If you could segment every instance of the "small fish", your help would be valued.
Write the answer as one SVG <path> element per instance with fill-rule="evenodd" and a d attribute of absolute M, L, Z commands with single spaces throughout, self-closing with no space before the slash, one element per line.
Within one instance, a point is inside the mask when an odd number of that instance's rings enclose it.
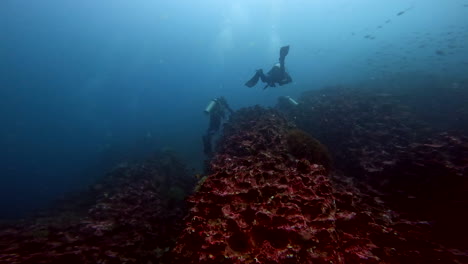
<path fill-rule="evenodd" d="M 412 9 L 414 7 L 412 6 L 408 8 L 397 13 L 397 16 L 400 16 L 404 14 L 408 11 Z"/>
<path fill-rule="evenodd" d="M 391 22 L 391 20 L 389 19 L 384 22 L 387 23 L 387 24 Z"/>
<path fill-rule="evenodd" d="M 444 51 L 440 50 L 436 50 L 435 53 L 440 56 L 445 56 L 446 54 Z"/>

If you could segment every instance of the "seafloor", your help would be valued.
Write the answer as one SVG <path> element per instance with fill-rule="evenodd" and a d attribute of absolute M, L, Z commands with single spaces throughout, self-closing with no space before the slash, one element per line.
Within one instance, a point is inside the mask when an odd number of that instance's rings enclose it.
<path fill-rule="evenodd" d="M 373 87 L 330 87 L 303 93 L 296 107 L 281 97 L 273 110 L 257 106 L 236 111 L 225 126 L 205 176 L 194 176 L 173 153 L 161 153 L 143 162 L 116 168 L 87 190 L 60 201 L 52 208 L 25 220 L 3 224 L 0 233 L 0 263 L 144 263 L 377 263 L 468 263 L 468 82 L 456 84 L 385 89 Z"/>

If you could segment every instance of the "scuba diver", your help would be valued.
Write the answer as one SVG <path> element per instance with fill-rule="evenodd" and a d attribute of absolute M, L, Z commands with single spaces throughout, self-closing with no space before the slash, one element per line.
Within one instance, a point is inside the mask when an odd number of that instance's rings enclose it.
<path fill-rule="evenodd" d="M 263 89 L 265 89 L 269 86 L 271 87 L 275 87 L 275 83 L 277 83 L 281 86 L 292 82 L 292 79 L 285 69 L 285 58 L 289 51 L 289 45 L 281 47 L 280 52 L 279 63 L 275 64 L 265 76 L 262 69 L 257 70 L 254 76 L 250 80 L 245 83 L 246 86 L 251 87 L 255 86 L 260 78 L 263 83 L 267 83 Z"/>
<path fill-rule="evenodd" d="M 210 119 L 209 126 L 206 133 L 203 137 L 204 149 L 204 153 L 208 156 L 212 154 L 212 137 L 220 130 L 222 120 L 226 118 L 226 109 L 231 114 L 234 112 L 229 106 L 225 98 L 224 97 L 220 97 L 210 101 L 206 108 L 204 112 L 210 115 Z"/>
<path fill-rule="evenodd" d="M 295 120 L 298 115 L 300 115 L 300 111 L 299 102 L 298 102 L 289 96 L 280 96 L 277 101 L 277 103 L 275 106 L 276 109 L 292 120 Z"/>

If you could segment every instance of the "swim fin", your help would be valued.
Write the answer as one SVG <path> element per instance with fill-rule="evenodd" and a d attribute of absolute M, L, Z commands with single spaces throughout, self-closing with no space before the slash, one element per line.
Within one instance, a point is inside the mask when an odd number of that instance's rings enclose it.
<path fill-rule="evenodd" d="M 284 58 L 288 55 L 289 49 L 289 45 L 281 47 L 280 52 L 280 61 L 283 60 L 284 60 Z"/>
<path fill-rule="evenodd" d="M 259 70 L 257 70 L 257 71 L 253 77 L 248 81 L 245 84 L 246 86 L 250 88 L 256 85 L 260 77 Z"/>

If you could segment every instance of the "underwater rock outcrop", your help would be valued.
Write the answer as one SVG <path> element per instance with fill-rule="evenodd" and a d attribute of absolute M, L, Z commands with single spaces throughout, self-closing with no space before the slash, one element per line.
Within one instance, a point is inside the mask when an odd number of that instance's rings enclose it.
<path fill-rule="evenodd" d="M 468 225 L 468 211 L 460 208 L 468 208 L 468 137 L 446 133 L 441 133 L 420 142 L 411 144 L 407 147 L 400 150 L 399 157 L 391 166 L 386 166 L 371 182 L 386 194 L 386 200 L 392 207 L 399 208 L 400 212 L 414 218 L 425 219 L 433 222 L 433 237 L 449 246 L 468 248 Z M 379 179 L 386 179 L 386 182 L 378 182 Z M 372 178 L 372 173 L 367 177 Z"/>
<path fill-rule="evenodd" d="M 289 154 L 287 141 L 290 128 L 284 118 L 274 111 L 255 107 L 236 112 L 227 126 L 218 153 L 211 164 L 212 174 L 208 175 L 196 192 L 189 200 L 192 205 L 184 230 L 174 250 L 174 263 L 311 263 L 315 261 L 334 262 L 340 258 L 338 235 L 335 229 L 336 208 L 332 192 L 332 187 L 324 167 L 313 163 L 306 159 L 297 159 Z"/>
<path fill-rule="evenodd" d="M 295 120 L 298 127 L 312 134 L 329 147 L 334 159 L 334 165 L 343 173 L 354 178 L 355 182 L 367 185 L 378 192 L 381 199 L 386 202 L 387 206 L 399 214 L 413 221 L 428 222 L 427 232 L 430 236 L 429 240 L 437 241 L 448 247 L 454 247 L 464 250 L 468 249 L 468 225 L 468 212 L 459 209 L 468 207 L 468 153 L 467 136 L 445 132 L 438 126 L 421 120 L 413 110 L 418 107 L 407 103 L 424 101 L 424 98 L 417 99 L 417 93 L 413 94 L 411 100 L 404 97 L 362 89 L 341 87 L 332 87 L 304 93 L 300 99 L 300 106 L 284 112 L 291 120 Z M 444 97 L 449 97 L 448 91 L 440 90 Z M 426 114 L 427 120 L 431 120 L 430 115 Z M 460 96 L 459 91 L 453 96 Z"/>
<path fill-rule="evenodd" d="M 385 196 L 364 182 L 357 182 L 336 171 L 329 173 L 322 165 L 314 164 L 310 160 L 291 155 L 287 140 L 292 125 L 277 112 L 256 107 L 237 111 L 227 125 L 216 156 L 211 163 L 211 173 L 201 181 L 197 192 L 189 198 L 191 208 L 185 222 L 185 227 L 172 252 L 171 263 L 431 263 L 435 261 L 442 263 L 460 263 L 468 261 L 467 252 L 456 248 L 450 248 L 433 237 L 434 226 L 431 222 L 410 218 L 387 205 L 383 200 Z"/>
<path fill-rule="evenodd" d="M 311 163 L 318 164 L 324 166 L 327 171 L 331 170 L 332 163 L 330 154 L 325 146 L 305 132 L 301 130 L 297 129 L 290 129 L 285 136 L 287 149 L 290 154 L 299 159 L 308 159 Z"/>
<path fill-rule="evenodd" d="M 194 188 L 193 179 L 179 161 L 169 154 L 142 164 L 121 166 L 86 193 L 67 202 L 54 213 L 0 228 L 0 263 L 218 263 L 468 263 L 467 193 L 468 143 L 466 136 L 432 130 L 393 96 L 341 89 L 304 93 L 298 106 L 282 112 L 256 107 L 242 109 L 234 113 L 225 127 L 207 175 L 200 180 L 195 193 L 188 198 L 188 209 L 182 199 Z"/>
<path fill-rule="evenodd" d="M 173 244 L 181 227 L 182 219 L 186 213 L 184 197 L 193 190 L 195 178 L 191 176 L 183 164 L 171 154 L 166 153 L 145 162 L 131 165 L 125 164 L 117 168 L 87 192 L 71 197 L 52 212 L 47 212 L 38 217 L 0 228 L 0 263 L 18 264 L 61 263 L 158 263 Z"/>

